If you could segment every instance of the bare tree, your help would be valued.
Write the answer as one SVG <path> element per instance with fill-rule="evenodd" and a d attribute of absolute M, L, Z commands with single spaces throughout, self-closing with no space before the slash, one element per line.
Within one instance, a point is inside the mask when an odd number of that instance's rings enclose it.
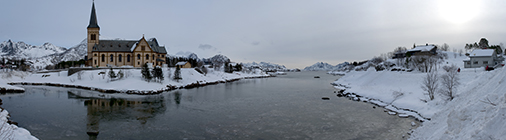
<path fill-rule="evenodd" d="M 441 50 L 446 51 L 450 50 L 449 49 L 449 45 L 445 43 L 441 46 Z"/>
<path fill-rule="evenodd" d="M 459 56 L 462 56 L 463 52 L 463 50 L 461 49 L 458 50 Z"/>
<path fill-rule="evenodd" d="M 426 92 L 424 94 L 429 96 L 429 99 L 432 100 L 434 99 L 434 94 L 438 88 L 439 84 L 438 83 L 439 78 L 436 71 L 431 71 L 433 72 L 428 72 L 424 78 L 423 81 L 421 88 Z"/>
<path fill-rule="evenodd" d="M 441 94 L 446 97 L 447 97 L 447 99 L 451 101 L 455 96 L 456 89 L 460 84 L 459 80 L 461 79 L 458 77 L 457 66 L 455 65 L 451 65 L 448 69 L 450 70 L 440 77 L 442 78 L 441 85 L 442 83 Z"/>

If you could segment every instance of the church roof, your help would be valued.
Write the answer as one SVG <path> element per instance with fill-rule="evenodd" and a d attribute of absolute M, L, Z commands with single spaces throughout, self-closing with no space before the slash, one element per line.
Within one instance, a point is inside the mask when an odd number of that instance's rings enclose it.
<path fill-rule="evenodd" d="M 95 44 L 93 48 L 93 51 L 98 52 L 133 52 L 133 51 L 139 42 L 141 40 L 99 40 L 99 44 Z M 149 45 L 149 46 L 154 52 L 166 54 L 166 50 L 164 46 L 159 46 L 159 45 L 155 38 L 153 38 L 147 41 Z"/>
<path fill-rule="evenodd" d="M 87 28 L 100 28 L 98 24 L 98 21 L 96 15 L 94 3 L 93 1 L 91 14 L 90 18 L 90 22 Z"/>

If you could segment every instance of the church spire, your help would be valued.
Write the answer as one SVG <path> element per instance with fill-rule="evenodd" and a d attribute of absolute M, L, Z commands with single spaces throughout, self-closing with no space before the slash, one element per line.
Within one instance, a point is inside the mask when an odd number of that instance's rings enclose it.
<path fill-rule="evenodd" d="M 94 1 L 93 1 L 91 14 L 90 18 L 90 22 L 87 28 L 100 28 L 98 25 L 98 23 L 95 10 Z"/>

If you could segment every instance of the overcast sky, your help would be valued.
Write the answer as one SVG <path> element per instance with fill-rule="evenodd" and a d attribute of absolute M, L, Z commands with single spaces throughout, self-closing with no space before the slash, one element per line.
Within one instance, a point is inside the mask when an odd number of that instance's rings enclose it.
<path fill-rule="evenodd" d="M 389 1 L 371 0 L 216 0 L 96 0 L 95 3 L 101 38 L 140 39 L 144 33 L 146 38 L 156 37 L 160 44 L 165 45 L 169 54 L 175 54 L 181 51 L 195 52 L 199 57 L 210 57 L 216 54 L 222 54 L 237 62 L 258 62 L 262 61 L 282 64 L 290 68 L 303 68 L 318 62 L 327 62 L 334 65 L 344 62 L 365 60 L 390 51 L 399 46 L 412 47 L 414 43 L 419 44 L 431 43 L 436 44 L 448 43 L 451 48 L 463 48 L 465 44 L 477 42 L 483 37 L 487 38 L 490 44 L 506 43 L 506 0 L 470 1 L 463 0 L 437 1 L 424 0 L 420 1 L 393 0 Z M 12 40 L 21 41 L 34 45 L 41 45 L 46 42 L 50 42 L 58 46 L 71 47 L 79 43 L 86 37 L 92 4 L 92 0 L 2 0 L 0 11 L 0 41 Z"/>

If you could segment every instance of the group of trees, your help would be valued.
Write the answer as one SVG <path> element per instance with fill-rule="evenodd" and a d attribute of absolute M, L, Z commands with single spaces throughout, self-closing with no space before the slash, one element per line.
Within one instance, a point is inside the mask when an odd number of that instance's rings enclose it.
<path fill-rule="evenodd" d="M 163 71 L 161 67 L 154 67 L 151 71 L 150 69 L 147 64 L 144 64 L 142 68 L 141 67 L 141 72 L 142 78 L 148 82 L 153 81 L 161 83 L 165 78 L 164 77 Z M 181 72 L 180 68 L 178 67 L 177 66 L 174 72 L 174 76 L 173 79 L 177 81 L 181 80 L 182 79 Z M 171 78 L 172 75 L 169 73 L 168 77 Z"/>
<path fill-rule="evenodd" d="M 498 45 L 493 45 L 489 46 L 488 41 L 486 38 L 481 38 L 479 42 L 477 44 L 477 42 L 469 44 L 466 44 L 465 47 L 466 50 L 470 50 L 479 48 L 480 49 L 495 49 L 497 54 L 503 53 L 503 47 L 502 49 L 503 44 L 502 43 Z"/>
<path fill-rule="evenodd" d="M 231 73 L 234 71 L 242 71 L 243 67 L 242 69 L 242 64 L 239 64 L 233 65 L 229 63 L 225 63 L 224 68 L 224 72 Z"/>
<path fill-rule="evenodd" d="M 196 59 L 184 57 L 167 57 L 166 60 L 167 65 L 170 67 L 175 67 L 175 64 L 179 62 L 188 62 L 194 67 L 199 67 L 203 65 L 203 62 L 201 62 Z"/>
<path fill-rule="evenodd" d="M 162 82 L 164 80 L 163 71 L 160 67 L 154 67 L 153 70 L 150 70 L 146 62 L 141 69 L 141 73 L 143 78 L 148 82 L 152 81 L 153 79 L 156 82 Z"/>
<path fill-rule="evenodd" d="M 458 69 L 457 65 L 445 66 L 442 68 L 447 72 L 439 77 L 436 71 L 427 72 L 426 76 L 423 79 L 422 85 L 421 87 L 425 92 L 424 94 L 428 95 L 429 99 L 432 100 L 435 98 L 435 93 L 439 92 L 440 94 L 448 100 L 453 100 L 455 96 L 456 89 L 460 84 L 460 79 L 458 76 Z M 440 84 L 443 87 L 439 87 Z"/>

